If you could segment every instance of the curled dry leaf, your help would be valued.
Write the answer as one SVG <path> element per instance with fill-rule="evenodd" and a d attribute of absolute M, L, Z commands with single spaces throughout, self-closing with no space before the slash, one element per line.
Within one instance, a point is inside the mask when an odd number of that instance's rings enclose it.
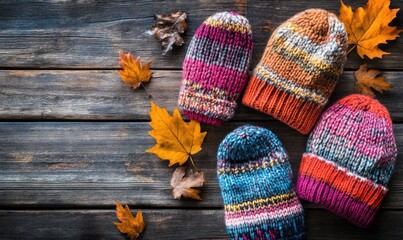
<path fill-rule="evenodd" d="M 364 64 L 360 66 L 360 67 L 354 74 L 357 81 L 356 84 L 355 89 L 363 94 L 368 96 L 375 97 L 375 95 L 371 89 L 371 88 L 381 93 L 385 90 L 388 90 L 393 87 L 393 85 L 387 82 L 386 82 L 384 77 L 377 77 L 381 72 L 377 70 L 373 70 L 373 69 L 368 70 L 366 64 Z"/>
<path fill-rule="evenodd" d="M 143 220 L 142 211 L 140 210 L 137 212 L 136 217 L 133 216 L 127 204 L 124 209 L 120 203 L 116 201 L 116 214 L 117 218 L 122 222 L 114 222 L 114 225 L 118 228 L 120 232 L 127 235 L 131 240 L 136 239 L 137 239 L 144 230 L 145 226 L 145 222 Z"/>
<path fill-rule="evenodd" d="M 178 167 L 173 173 L 170 185 L 174 188 L 172 193 L 175 199 L 188 198 L 190 198 L 198 200 L 202 200 L 202 199 L 199 194 L 200 194 L 200 190 L 193 189 L 193 187 L 202 187 L 205 181 L 203 172 L 198 172 L 190 174 L 186 177 L 186 167 Z"/>
<path fill-rule="evenodd" d="M 368 0 L 367 4 L 363 7 L 359 7 L 353 13 L 351 6 L 346 6 L 342 0 L 341 5 L 339 18 L 345 25 L 348 35 L 348 43 L 357 47 L 357 52 L 362 59 L 365 55 L 372 59 L 376 57 L 381 58 L 383 54 L 389 54 L 377 48 L 379 44 L 386 44 L 388 40 L 394 40 L 402 30 L 399 30 L 395 27 L 388 25 L 396 16 L 399 9 L 390 9 L 390 0 Z"/>
<path fill-rule="evenodd" d="M 262 27 L 263 32 L 272 32 L 275 28 L 276 27 L 272 24 L 267 22 L 263 24 Z"/>
<path fill-rule="evenodd" d="M 201 150 L 201 146 L 207 133 L 201 131 L 200 123 L 193 120 L 188 123 L 184 122 L 180 114 L 178 109 L 175 109 L 171 117 L 167 110 L 158 106 L 151 101 L 151 110 L 150 114 L 151 120 L 150 125 L 152 130 L 148 132 L 156 141 L 156 143 L 152 148 L 147 150 L 147 152 L 153 153 L 163 160 L 169 160 L 169 167 L 178 162 L 181 165 L 186 162 L 191 155 L 195 154 Z"/>
<path fill-rule="evenodd" d="M 176 11 L 178 12 L 173 12 L 167 15 L 163 14 L 155 15 L 155 24 L 147 33 L 154 36 L 156 40 L 161 42 L 163 51 L 163 56 L 175 46 L 173 45 L 180 46 L 184 43 L 183 37 L 188 28 L 188 25 L 186 21 L 188 15 L 183 11 Z"/>
<path fill-rule="evenodd" d="M 152 62 L 149 62 L 144 65 L 141 62 L 140 57 L 139 57 L 135 60 L 132 54 L 130 53 L 124 54 L 126 53 L 120 52 L 120 60 L 118 63 L 123 70 L 119 70 L 117 71 L 120 75 L 122 79 L 122 81 L 128 84 L 129 84 L 135 89 L 139 88 L 142 82 L 147 82 L 150 80 L 152 73 L 150 70 L 150 65 L 151 67 Z"/>

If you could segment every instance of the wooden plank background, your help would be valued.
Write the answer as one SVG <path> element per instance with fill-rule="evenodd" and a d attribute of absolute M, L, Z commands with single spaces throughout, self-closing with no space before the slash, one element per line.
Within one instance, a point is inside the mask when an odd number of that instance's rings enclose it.
<path fill-rule="evenodd" d="M 190 200 L 178 201 L 171 198 L 171 189 L 168 182 L 174 169 L 167 169 L 167 163 L 144 151 L 155 143 L 147 133 L 150 129 L 148 122 L 149 100 L 143 89 L 133 90 L 122 83 L 117 73 L 118 50 L 130 51 L 153 63 L 153 78 L 147 86 L 155 102 L 171 111 L 175 108 L 180 84 L 182 63 L 189 42 L 200 23 L 207 17 L 219 11 L 234 11 L 247 16 L 253 27 L 254 50 L 252 67 L 259 61 L 266 43 L 273 30 L 282 22 L 296 13 L 309 8 L 323 8 L 338 14 L 339 1 L 293 0 L 157 1 L 23 1 L 5 1 L 0 7 L 0 239 L 125 239 L 111 223 L 116 220 L 113 203 L 116 199 L 134 209 L 143 209 L 148 226 L 141 239 L 227 239 L 223 217 L 222 202 L 215 173 L 216 149 L 226 134 L 242 124 L 251 123 L 271 129 L 279 136 L 288 151 L 295 177 L 298 170 L 301 155 L 304 151 L 307 138 L 274 119 L 240 104 L 235 119 L 219 128 L 202 124 L 202 130 L 208 132 L 202 151 L 195 156 L 198 166 L 206 171 L 207 181 L 202 190 L 203 201 L 198 202 Z M 306 211 L 307 239 L 402 239 L 403 232 L 403 159 L 400 155 L 403 149 L 403 88 L 401 83 L 403 54 L 402 40 L 398 39 L 380 48 L 393 53 L 380 60 L 369 61 L 370 66 L 382 70 L 384 76 L 396 87 L 377 98 L 389 109 L 392 117 L 399 153 L 389 192 L 372 229 L 360 230 L 341 218 L 309 203 L 303 203 Z M 189 29 L 184 46 L 162 56 L 159 43 L 143 33 L 153 24 L 153 14 L 170 12 L 183 9 L 189 14 Z M 331 99 L 331 103 L 354 92 L 354 72 L 363 61 L 355 53 L 351 53 L 341 80 Z M 355 6 L 365 5 L 365 0 L 346 0 L 345 3 Z M 393 24 L 403 29 L 403 15 L 399 13 Z M 392 8 L 403 8 L 403 0 L 392 0 Z"/>

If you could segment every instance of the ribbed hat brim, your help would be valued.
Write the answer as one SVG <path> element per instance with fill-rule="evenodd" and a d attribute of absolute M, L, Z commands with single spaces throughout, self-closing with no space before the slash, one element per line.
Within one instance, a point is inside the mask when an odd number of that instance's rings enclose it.
<path fill-rule="evenodd" d="M 327 160 L 316 155 L 307 153 L 303 155 L 297 182 L 296 192 L 299 198 L 319 205 L 338 215 L 343 217 L 354 224 L 361 227 L 366 228 L 370 226 L 388 190 L 384 186 L 377 184 L 366 178 L 358 176 L 347 169 L 339 166 L 333 162 Z"/>

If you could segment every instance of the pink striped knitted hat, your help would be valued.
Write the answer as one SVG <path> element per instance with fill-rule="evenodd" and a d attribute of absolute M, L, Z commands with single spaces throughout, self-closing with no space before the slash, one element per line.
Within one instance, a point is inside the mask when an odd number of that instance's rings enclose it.
<path fill-rule="evenodd" d="M 302 158 L 297 184 L 297 194 L 300 198 L 320 205 L 340 216 L 361 227 L 368 227 L 372 222 L 388 190 L 387 185 L 391 176 L 395 163 L 397 152 L 396 144 L 393 132 L 392 122 L 387 109 L 377 101 L 369 97 L 357 94 L 353 94 L 342 99 L 325 111 L 320 118 L 309 138 L 306 151 Z"/>
<path fill-rule="evenodd" d="M 248 70 L 253 47 L 252 42 L 251 26 L 246 18 L 235 13 L 223 12 L 214 15 L 206 19 L 197 30 L 190 44 L 184 61 L 182 81 L 178 103 L 181 110 L 188 118 L 215 125 L 219 125 L 235 116 L 236 102 L 246 83 L 248 76 Z"/>

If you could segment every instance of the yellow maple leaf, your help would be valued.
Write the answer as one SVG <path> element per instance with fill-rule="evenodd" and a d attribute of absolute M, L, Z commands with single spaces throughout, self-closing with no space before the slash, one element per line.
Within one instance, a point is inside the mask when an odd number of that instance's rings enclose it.
<path fill-rule="evenodd" d="M 140 210 L 137 212 L 136 217 L 133 216 L 127 204 L 124 209 L 120 203 L 116 201 L 116 214 L 117 218 L 122 222 L 114 222 L 114 225 L 118 228 L 120 232 L 126 234 L 131 240 L 136 239 L 137 239 L 144 230 L 145 226 L 145 223 L 143 219 L 142 211 Z"/>
<path fill-rule="evenodd" d="M 189 123 L 184 122 L 178 109 L 176 108 L 171 116 L 167 111 L 167 110 L 158 106 L 151 101 L 151 110 L 150 114 L 151 120 L 150 124 L 153 130 L 149 131 L 149 134 L 156 140 L 156 144 L 151 148 L 147 150 L 147 152 L 153 153 L 163 160 L 169 160 L 169 167 L 178 162 L 181 165 L 186 162 L 191 155 L 195 154 L 201 150 L 201 146 L 207 133 L 205 132 L 201 133 L 200 123 L 192 119 Z"/>
<path fill-rule="evenodd" d="M 384 77 L 377 77 L 377 76 L 382 73 L 378 70 L 370 69 L 369 71 L 366 64 L 362 64 L 360 67 L 354 74 L 357 81 L 356 84 L 355 89 L 363 94 L 368 96 L 375 97 L 375 95 L 371 89 L 372 88 L 381 93 L 385 90 L 387 90 L 393 87 L 393 85 L 387 82 L 386 82 Z"/>
<path fill-rule="evenodd" d="M 341 1 L 341 5 L 339 18 L 345 25 L 348 36 L 349 45 L 350 44 L 357 48 L 357 52 L 362 59 L 365 55 L 371 59 L 376 57 L 381 58 L 383 54 L 390 54 L 378 48 L 378 44 L 386 44 L 388 40 L 394 40 L 402 30 L 399 30 L 395 27 L 388 25 L 396 16 L 399 9 L 390 9 L 390 0 L 368 0 L 367 4 L 363 7 L 359 7 L 353 13 L 351 6 L 346 6 L 342 0 Z"/>
<path fill-rule="evenodd" d="M 150 80 L 152 73 L 150 70 L 150 65 L 151 67 L 152 62 L 149 62 L 143 66 L 139 57 L 135 60 L 132 54 L 130 53 L 124 54 L 126 53 L 120 52 L 120 60 L 118 63 L 123 70 L 119 70 L 117 71 L 120 75 L 122 79 L 122 81 L 131 85 L 134 89 L 139 88 L 142 82 L 146 82 Z"/>

